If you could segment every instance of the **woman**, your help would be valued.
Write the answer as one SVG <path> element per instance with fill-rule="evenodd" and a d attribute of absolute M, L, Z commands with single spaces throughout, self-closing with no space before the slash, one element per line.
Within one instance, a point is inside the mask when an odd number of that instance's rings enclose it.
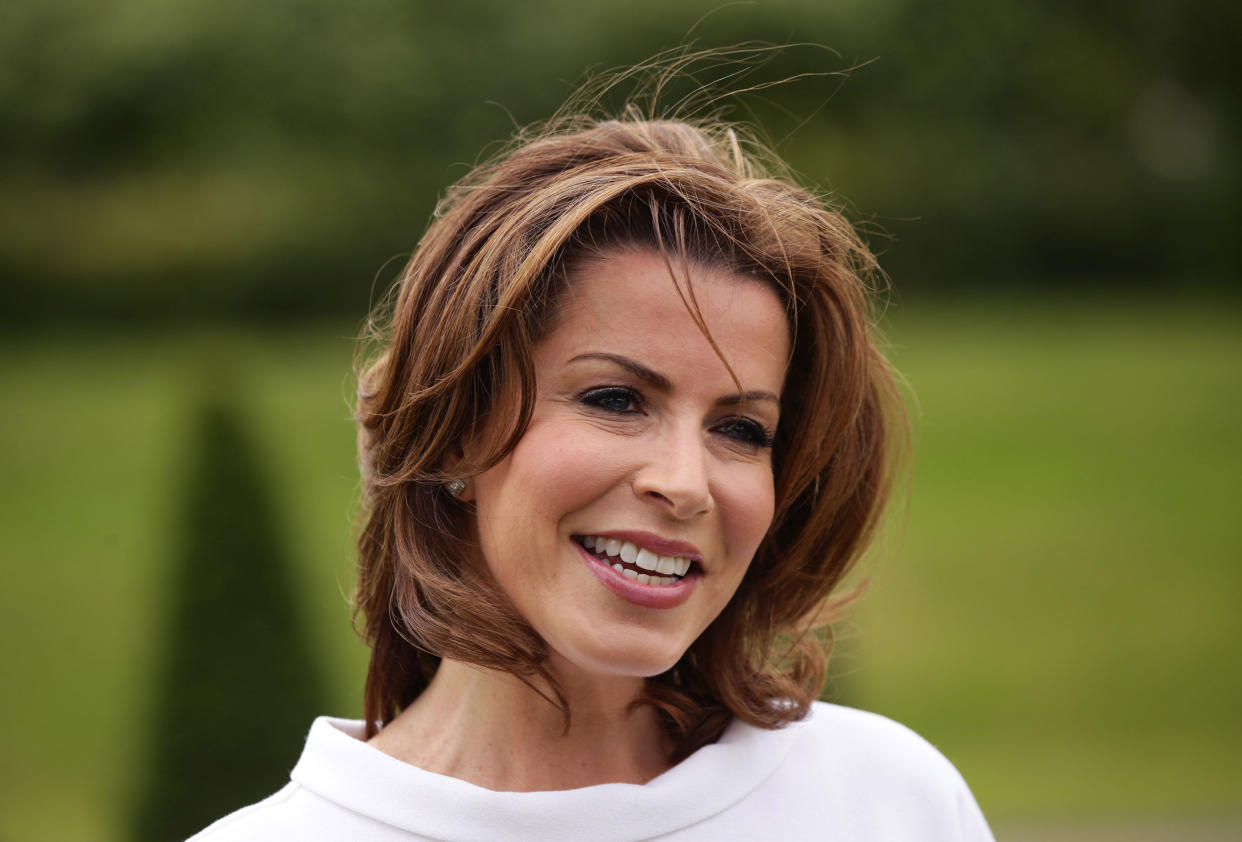
<path fill-rule="evenodd" d="M 363 723 L 318 719 L 287 788 L 213 825 L 195 839 L 681 840 L 826 839 L 990 840 L 969 789 L 946 760 L 913 733 L 881 717 L 815 702 L 824 680 L 825 652 L 815 630 L 834 588 L 865 546 L 887 492 L 895 398 L 888 366 L 868 336 L 868 278 L 874 262 L 847 222 L 770 165 L 730 126 L 630 117 L 617 121 L 561 120 L 477 169 L 449 194 L 402 276 L 382 350 L 360 377 L 358 412 L 365 512 L 357 600 L 372 651 Z"/>

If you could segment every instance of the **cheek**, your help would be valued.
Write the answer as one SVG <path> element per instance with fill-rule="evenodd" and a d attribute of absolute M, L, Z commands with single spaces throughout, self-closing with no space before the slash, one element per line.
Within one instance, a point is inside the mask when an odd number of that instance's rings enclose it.
<path fill-rule="evenodd" d="M 735 474 L 719 485 L 720 489 L 717 493 L 717 502 L 723 513 L 729 554 L 733 557 L 742 557 L 748 564 L 767 533 L 774 515 L 774 482 L 770 469 Z"/>
<path fill-rule="evenodd" d="M 527 505 L 553 519 L 558 519 L 572 509 L 580 507 L 611 488 L 623 472 L 624 454 L 615 444 L 570 425 L 548 423 L 524 438 L 514 454 L 514 461 L 520 476 L 521 490 Z"/>
<path fill-rule="evenodd" d="M 499 537 L 529 541 L 548 536 L 547 528 L 613 490 L 628 476 L 627 448 L 620 446 L 616 439 L 577 425 L 547 421 L 533 424 L 512 453 L 501 463 L 478 478 L 476 504 L 485 551 L 491 556 Z"/>

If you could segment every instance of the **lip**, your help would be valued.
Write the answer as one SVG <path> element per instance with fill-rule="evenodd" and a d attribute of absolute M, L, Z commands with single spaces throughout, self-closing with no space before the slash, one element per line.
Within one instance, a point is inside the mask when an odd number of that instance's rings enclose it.
<path fill-rule="evenodd" d="M 590 571 L 606 588 L 619 597 L 637 606 L 656 609 L 670 609 L 680 606 L 688 600 L 702 575 L 700 569 L 692 568 L 677 584 L 658 586 L 644 585 L 628 578 L 600 560 L 575 540 L 570 540 Z M 639 545 L 633 538 L 622 538 L 622 533 L 606 533 L 607 537 L 614 537 L 620 540 L 630 540 Z M 645 535 L 648 533 L 624 533 L 631 535 Z M 654 551 L 653 547 L 643 544 Z"/>

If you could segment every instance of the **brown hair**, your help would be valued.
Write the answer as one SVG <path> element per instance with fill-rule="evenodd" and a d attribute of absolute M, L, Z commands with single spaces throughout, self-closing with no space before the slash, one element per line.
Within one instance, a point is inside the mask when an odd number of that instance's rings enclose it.
<path fill-rule="evenodd" d="M 399 282 L 379 353 L 360 374 L 357 414 L 364 503 L 356 602 L 372 652 L 364 699 L 368 736 L 393 718 L 426 687 L 442 657 L 502 670 L 549 688 L 568 718 L 569 708 L 545 665 L 545 645 L 514 609 L 483 565 L 470 563 L 473 509 L 446 493 L 446 480 L 477 474 L 504 458 L 522 436 L 531 411 L 535 386 L 531 350 L 547 329 L 574 261 L 634 246 L 655 249 L 675 265 L 689 261 L 752 276 L 772 285 L 787 306 L 793 343 L 773 457 L 776 500 L 775 518 L 734 598 L 670 671 L 649 679 L 641 703 L 655 704 L 673 741 L 672 763 L 717 738 L 732 717 L 770 729 L 803 717 L 824 683 L 827 645 L 813 631 L 827 600 L 867 543 L 888 489 L 892 412 L 898 404 L 889 368 L 870 337 L 873 258 L 846 220 L 788 177 L 763 147 L 718 120 L 652 120 L 629 112 L 620 121 L 562 117 L 478 167 L 448 193 Z M 482 438 L 491 445 L 467 465 L 459 445 Z"/>

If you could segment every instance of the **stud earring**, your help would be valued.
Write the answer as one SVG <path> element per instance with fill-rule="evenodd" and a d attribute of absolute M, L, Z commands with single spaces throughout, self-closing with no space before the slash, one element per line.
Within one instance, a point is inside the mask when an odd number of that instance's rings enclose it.
<path fill-rule="evenodd" d="M 457 479 L 452 479 L 445 483 L 445 487 L 449 494 L 455 498 L 459 498 L 466 488 L 466 482 L 458 477 Z"/>

